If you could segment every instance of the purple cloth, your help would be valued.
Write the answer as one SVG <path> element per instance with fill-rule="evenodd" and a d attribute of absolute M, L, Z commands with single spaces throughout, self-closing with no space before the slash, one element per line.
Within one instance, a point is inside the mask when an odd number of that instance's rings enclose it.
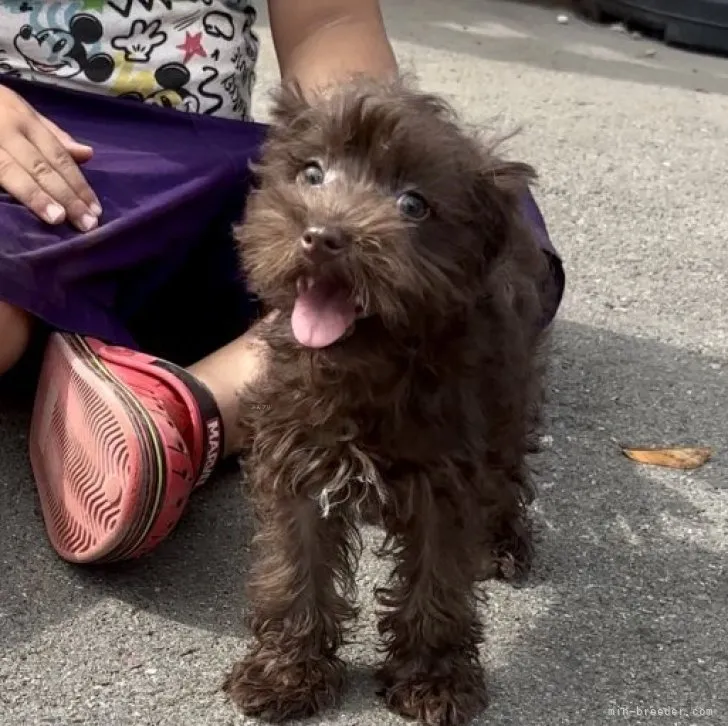
<path fill-rule="evenodd" d="M 0 296 L 45 321 L 50 327 L 89 335 L 117 344 L 157 349 L 149 351 L 170 356 L 175 342 L 199 338 L 198 349 L 175 357 L 197 357 L 244 330 L 255 313 L 255 303 L 244 289 L 230 233 L 231 224 L 239 218 L 251 180 L 248 163 L 257 156 L 267 128 L 262 125 L 178 112 L 130 101 L 28 83 L 3 75 L 2 82 L 25 98 L 32 106 L 80 141 L 93 146 L 96 154 L 82 169 L 105 209 L 100 227 L 84 235 L 69 226 L 49 227 L 0 190 Z M 563 288 L 563 273 L 536 204 L 529 197 L 524 210 L 537 229 L 540 242 L 553 260 L 557 285 L 553 315 Z"/>
<path fill-rule="evenodd" d="M 230 250 L 218 287 L 226 281 L 240 283 L 229 231 L 232 221 L 241 214 L 250 179 L 248 164 L 259 149 L 265 133 L 265 126 L 181 113 L 137 103 L 27 83 L 5 77 L 1 81 L 21 94 L 32 106 L 82 142 L 92 145 L 96 154 L 82 169 L 105 209 L 99 228 L 83 235 L 69 225 L 49 227 L 4 193 L 0 193 L 0 296 L 45 320 L 52 327 L 82 333 L 125 345 L 135 345 L 134 320 L 147 311 L 149 299 L 170 281 L 204 245 L 211 247 L 218 262 L 223 244 Z M 216 290 L 213 281 L 205 280 L 203 268 L 199 288 L 187 290 L 184 294 L 204 298 Z"/>
<path fill-rule="evenodd" d="M 536 237 L 539 245 L 548 255 L 552 276 L 552 284 L 550 289 L 544 291 L 545 307 L 543 326 L 548 326 L 555 316 L 561 302 L 565 287 L 565 273 L 561 259 L 552 242 L 543 216 L 530 191 L 523 201 L 523 209 L 524 215 L 529 221 Z"/>

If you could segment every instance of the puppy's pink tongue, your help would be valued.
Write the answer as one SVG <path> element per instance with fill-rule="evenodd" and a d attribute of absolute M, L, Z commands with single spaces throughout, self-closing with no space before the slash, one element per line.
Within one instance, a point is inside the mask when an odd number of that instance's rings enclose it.
<path fill-rule="evenodd" d="M 350 325 L 355 321 L 356 315 L 355 305 L 350 301 L 348 291 L 334 282 L 322 280 L 308 283 L 308 288 L 299 292 L 292 315 L 292 330 L 297 341 L 302 345 L 314 348 L 322 348 L 332 344 L 342 337 Z"/>

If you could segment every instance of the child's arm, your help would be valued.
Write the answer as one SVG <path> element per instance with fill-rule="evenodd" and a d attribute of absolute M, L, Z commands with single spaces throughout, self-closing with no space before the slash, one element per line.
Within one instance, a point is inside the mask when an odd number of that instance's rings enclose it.
<path fill-rule="evenodd" d="M 268 0 L 271 28 L 282 77 L 286 79 L 296 79 L 305 90 L 323 87 L 357 74 L 384 77 L 395 74 L 398 66 L 386 33 L 378 0 Z"/>

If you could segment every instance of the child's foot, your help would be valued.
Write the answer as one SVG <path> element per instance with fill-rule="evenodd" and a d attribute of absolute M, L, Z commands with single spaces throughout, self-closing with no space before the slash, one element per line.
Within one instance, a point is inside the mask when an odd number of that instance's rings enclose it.
<path fill-rule="evenodd" d="M 207 479 L 223 453 L 223 423 L 211 393 L 188 373 L 167 362 L 124 348 L 107 346 L 95 340 L 71 334 L 53 334 L 50 339 L 45 356 L 34 407 L 30 436 L 30 455 L 49 539 L 61 558 L 78 563 L 108 562 L 138 557 L 154 548 L 177 524 L 191 491 Z"/>

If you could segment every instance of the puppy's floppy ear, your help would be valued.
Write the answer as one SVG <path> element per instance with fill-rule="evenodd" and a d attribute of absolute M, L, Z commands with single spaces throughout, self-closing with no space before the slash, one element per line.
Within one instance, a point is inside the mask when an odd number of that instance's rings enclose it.
<path fill-rule="evenodd" d="M 522 162 L 505 160 L 489 152 L 485 156 L 478 175 L 480 183 L 487 185 L 493 190 L 519 195 L 526 192 L 530 184 L 537 179 L 537 174 L 534 168 L 529 164 Z"/>
<path fill-rule="evenodd" d="M 473 195 L 477 210 L 476 222 L 485 233 L 484 239 L 485 243 L 486 260 L 509 244 L 515 229 L 514 222 L 519 219 L 519 212 L 521 201 L 528 192 L 530 183 L 536 179 L 536 171 L 529 165 L 522 162 L 505 160 L 494 152 L 494 146 L 484 149 L 479 161 L 479 166 L 474 176 L 474 184 Z"/>
<path fill-rule="evenodd" d="M 519 205 L 520 201 L 528 192 L 530 184 L 538 178 L 535 169 L 527 163 L 507 160 L 494 153 L 494 146 L 484 150 L 479 161 L 479 166 L 474 176 L 474 197 L 482 213 L 493 224 L 510 216 L 511 211 Z"/>
<path fill-rule="evenodd" d="M 298 126 L 303 116 L 311 107 L 305 96 L 300 84 L 296 81 L 289 81 L 281 84 L 272 94 L 272 105 L 270 111 L 271 118 L 274 124 L 281 128 L 292 128 Z"/>
<path fill-rule="evenodd" d="M 535 169 L 528 164 L 522 162 L 506 160 L 501 154 L 502 147 L 519 133 L 521 129 L 517 129 L 509 133 L 484 141 L 480 139 L 480 158 L 478 174 L 479 183 L 484 184 L 491 192 L 498 191 L 520 195 L 527 191 L 530 184 L 536 180 L 537 176 Z"/>

